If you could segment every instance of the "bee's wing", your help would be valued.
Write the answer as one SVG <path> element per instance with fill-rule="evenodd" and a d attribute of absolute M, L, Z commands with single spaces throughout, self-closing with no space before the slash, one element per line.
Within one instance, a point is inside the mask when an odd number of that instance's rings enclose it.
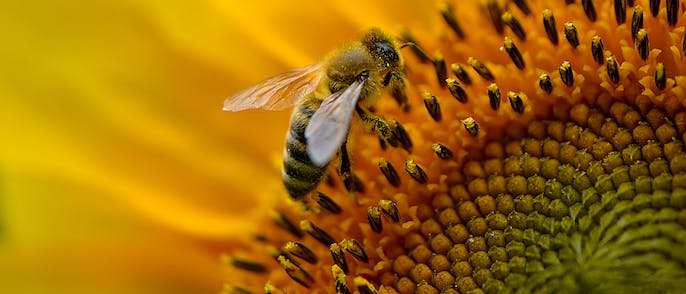
<path fill-rule="evenodd" d="M 282 110 L 293 106 L 299 98 L 314 91 L 318 84 L 321 77 L 320 73 L 323 63 L 320 62 L 284 73 L 277 75 L 227 98 L 224 102 L 223 111 L 237 111 L 260 108 L 268 110 Z"/>
<path fill-rule="evenodd" d="M 356 106 L 357 101 L 365 83 L 363 80 L 358 80 L 349 85 L 345 90 L 337 92 L 326 98 L 318 109 L 313 115 L 310 122 L 305 131 L 305 137 L 307 140 L 307 152 L 312 162 L 319 167 L 325 166 L 331 159 L 343 142 L 347 134 L 350 124 L 351 118 Z"/>

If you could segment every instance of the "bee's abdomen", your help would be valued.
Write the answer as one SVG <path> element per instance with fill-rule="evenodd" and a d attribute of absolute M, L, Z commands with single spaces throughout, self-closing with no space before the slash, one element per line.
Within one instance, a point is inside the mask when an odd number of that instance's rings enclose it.
<path fill-rule="evenodd" d="M 311 162 L 307 151 L 307 145 L 304 133 L 306 128 L 310 121 L 311 117 L 318 107 L 320 103 L 310 103 L 306 100 L 301 104 L 297 106 L 293 114 L 289 131 L 286 140 L 286 147 L 284 151 L 283 160 L 284 163 L 282 175 L 284 184 L 289 194 L 292 199 L 299 199 L 305 196 L 316 188 L 323 177 L 327 167 L 318 167 Z"/>

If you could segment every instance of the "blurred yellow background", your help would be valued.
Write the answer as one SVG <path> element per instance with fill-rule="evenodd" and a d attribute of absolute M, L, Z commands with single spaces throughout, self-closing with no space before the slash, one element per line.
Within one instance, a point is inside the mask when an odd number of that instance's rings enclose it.
<path fill-rule="evenodd" d="M 407 1 L 352 2 L 340 0 L 323 3 L 288 1 L 247 2 L 231 0 L 181 1 L 4 1 L 0 6 L 0 172 L 0 292 L 7 293 L 213 293 L 221 290 L 222 274 L 219 254 L 237 238 L 250 233 L 249 220 L 264 213 L 256 208 L 268 207 L 272 197 L 281 197 L 279 162 L 289 113 L 258 111 L 223 113 L 220 108 L 225 97 L 271 75 L 315 62 L 338 43 L 357 38 L 362 27 L 379 26 L 392 30 L 402 27 L 430 26 L 435 20 L 434 6 L 414 7 Z"/>

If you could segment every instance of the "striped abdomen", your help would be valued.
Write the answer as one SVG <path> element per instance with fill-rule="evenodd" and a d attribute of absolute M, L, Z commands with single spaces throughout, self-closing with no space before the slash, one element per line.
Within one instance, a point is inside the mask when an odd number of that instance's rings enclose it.
<path fill-rule="evenodd" d="M 310 121 L 312 116 L 321 104 L 321 100 L 317 99 L 311 94 L 307 97 L 303 98 L 301 102 L 297 104 L 293 112 L 290 124 L 290 129 L 286 137 L 286 147 L 284 151 L 283 160 L 284 164 L 282 174 L 284 184 L 289 194 L 292 199 L 299 199 L 314 191 L 325 174 L 326 170 L 326 166 L 322 167 L 318 167 L 311 162 L 307 153 L 307 144 L 304 133 L 306 128 Z"/>

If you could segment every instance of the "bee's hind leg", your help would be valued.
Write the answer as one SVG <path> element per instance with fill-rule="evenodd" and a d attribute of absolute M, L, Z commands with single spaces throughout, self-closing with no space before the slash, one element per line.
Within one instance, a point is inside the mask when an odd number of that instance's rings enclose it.
<path fill-rule="evenodd" d="M 338 157 L 339 161 L 338 168 L 337 172 L 345 187 L 348 192 L 364 192 L 364 186 L 362 182 L 352 171 L 352 165 L 349 152 L 347 148 L 347 138 L 341 146 L 338 153 Z"/>

